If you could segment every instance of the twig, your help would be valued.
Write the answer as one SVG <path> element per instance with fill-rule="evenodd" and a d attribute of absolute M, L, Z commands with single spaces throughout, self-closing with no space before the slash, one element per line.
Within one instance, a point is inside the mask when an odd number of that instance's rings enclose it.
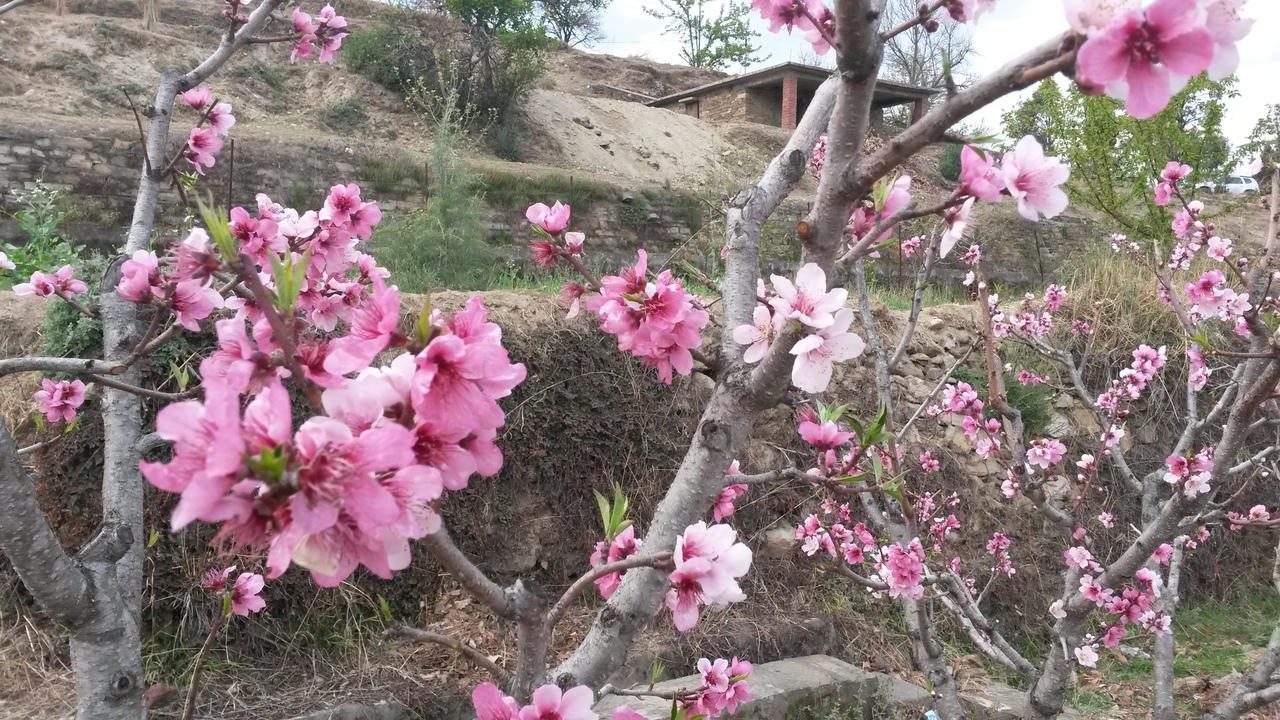
<path fill-rule="evenodd" d="M 194 716 L 197 697 L 205 665 L 224 616 L 223 609 L 220 604 L 209 632 L 197 658 L 191 679 L 182 715 L 182 720 L 191 720 Z"/>
<path fill-rule="evenodd" d="M 193 387 L 178 393 L 171 393 L 142 388 L 117 381 L 106 377 L 95 375 L 87 375 L 86 379 L 94 383 L 144 397 L 170 401 L 178 401 L 194 397 L 199 390 L 199 386 Z"/>
<path fill-rule="evenodd" d="M 553 628 L 567 609 L 595 580 L 615 572 L 621 572 L 638 567 L 662 567 L 671 562 L 672 553 L 661 553 L 649 556 L 632 556 L 616 562 L 597 566 L 576 580 L 564 593 L 547 615 L 545 622 L 547 627 Z"/>
<path fill-rule="evenodd" d="M 474 664 L 490 672 L 501 685 L 506 686 L 510 684 L 512 677 L 510 673 L 481 652 L 449 636 L 409 627 L 399 623 L 394 623 L 384 634 L 413 642 L 429 642 L 447 647 L 457 652 Z"/>
<path fill-rule="evenodd" d="M 29 372 L 62 373 L 84 376 L 89 375 L 118 375 L 124 373 L 128 368 L 127 364 L 93 359 L 43 357 L 26 357 L 0 360 L 0 377 L 14 373 Z"/>
<path fill-rule="evenodd" d="M 904 424 L 898 434 L 900 437 L 905 435 L 906 431 L 910 428 L 923 412 L 926 407 L 947 382 L 951 379 L 955 371 L 966 361 L 977 345 L 970 346 L 966 351 L 943 375 L 933 389 L 909 419 Z"/>

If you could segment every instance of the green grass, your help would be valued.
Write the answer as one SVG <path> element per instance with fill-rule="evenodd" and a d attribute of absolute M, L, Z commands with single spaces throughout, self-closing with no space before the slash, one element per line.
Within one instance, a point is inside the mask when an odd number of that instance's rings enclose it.
<path fill-rule="evenodd" d="M 1068 693 L 1066 700 L 1067 705 L 1085 713 L 1100 713 L 1110 711 L 1115 705 L 1109 697 L 1101 693 L 1087 689 L 1074 689 Z"/>
<path fill-rule="evenodd" d="M 890 310 L 901 311 L 910 311 L 913 298 L 913 288 L 902 288 L 894 287 L 873 281 L 869 290 L 872 297 L 881 302 Z M 922 297 L 922 307 L 928 307 L 947 304 L 964 304 L 969 302 L 962 292 L 953 285 L 947 284 L 930 284 L 925 287 Z"/>
<path fill-rule="evenodd" d="M 496 207 L 524 207 L 537 201 L 551 205 L 556 201 L 572 205 L 578 211 L 585 210 L 596 202 L 615 198 L 618 192 L 610 186 L 570 175 L 558 173 L 548 173 L 534 176 L 489 169 L 477 169 L 473 190 L 482 193 L 489 204 Z"/>
<path fill-rule="evenodd" d="M 369 185 L 376 196 L 402 196 L 407 192 L 401 184 L 405 179 L 413 179 L 420 188 L 427 178 L 425 164 L 411 163 L 397 158 L 375 157 L 366 160 L 361 169 L 361 176 Z"/>

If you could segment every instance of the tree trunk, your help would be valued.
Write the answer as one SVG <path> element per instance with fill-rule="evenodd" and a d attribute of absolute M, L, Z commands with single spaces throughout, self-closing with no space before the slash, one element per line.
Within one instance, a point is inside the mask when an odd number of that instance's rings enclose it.
<path fill-rule="evenodd" d="M 966 717 L 954 680 L 946 661 L 941 644 L 936 639 L 926 601 L 905 600 L 901 603 L 912 644 L 912 652 L 916 665 L 928 677 L 934 699 L 934 709 L 942 720 L 962 720 Z"/>

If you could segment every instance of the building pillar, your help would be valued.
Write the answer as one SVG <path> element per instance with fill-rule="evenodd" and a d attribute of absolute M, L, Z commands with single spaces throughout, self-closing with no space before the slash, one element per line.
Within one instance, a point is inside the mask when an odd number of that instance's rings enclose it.
<path fill-rule="evenodd" d="M 928 99 L 921 98 L 916 100 L 913 105 L 913 109 L 911 119 L 911 124 L 914 124 L 924 118 L 928 111 Z"/>
<path fill-rule="evenodd" d="M 797 123 L 797 110 L 798 78 L 794 76 L 787 76 L 783 78 L 782 99 L 781 128 L 787 130 L 795 130 Z"/>

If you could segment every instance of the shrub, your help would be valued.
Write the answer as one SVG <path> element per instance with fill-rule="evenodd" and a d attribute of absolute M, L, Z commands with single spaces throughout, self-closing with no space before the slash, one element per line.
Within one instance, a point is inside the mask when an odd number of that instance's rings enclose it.
<path fill-rule="evenodd" d="M 357 30 L 344 40 L 342 56 L 347 67 L 386 88 L 398 92 L 404 92 L 415 78 L 426 76 L 434 70 L 434 55 L 423 39 L 407 27 L 386 23 L 369 28 Z"/>
<path fill-rule="evenodd" d="M 520 129 L 515 123 L 509 121 L 496 126 L 492 133 L 492 149 L 495 155 L 501 159 L 513 162 L 523 162 L 523 141 Z"/>
<path fill-rule="evenodd" d="M 954 143 L 947 143 L 938 157 L 938 171 L 940 176 L 945 180 L 949 182 L 955 182 L 959 180 L 961 169 L 961 145 Z"/>
<path fill-rule="evenodd" d="M 321 121 L 329 128 L 341 134 L 346 135 L 352 134 L 366 123 L 367 117 L 360 99 L 355 97 L 349 97 L 339 101 L 328 104 L 319 111 Z"/>
<path fill-rule="evenodd" d="M 412 179 L 421 185 L 427 181 L 425 167 L 419 164 L 393 158 L 375 157 L 366 161 L 362 167 L 361 176 L 370 186 L 375 196 L 405 196 L 405 191 L 401 184 L 405 179 Z"/>
<path fill-rule="evenodd" d="M 18 246 L 7 244 L 0 248 L 16 266 L 14 270 L 6 272 L 0 270 L 0 287 L 11 287 L 14 283 L 26 280 L 35 270 L 49 272 L 67 264 L 74 264 L 79 256 L 78 249 L 59 233 L 58 226 L 68 215 L 65 209 L 66 200 L 60 191 L 38 180 L 34 189 L 15 194 L 15 202 L 22 208 L 11 215 L 27 238 L 25 244 Z"/>
<path fill-rule="evenodd" d="M 433 182 L 431 196 L 425 208 L 379 226 L 373 237 L 373 252 L 381 264 L 389 269 L 401 289 L 410 292 L 425 292 L 442 287 L 461 290 L 487 290 L 502 279 L 503 268 L 497 253 L 483 241 L 485 208 L 482 197 L 475 189 L 479 181 L 456 153 L 456 129 L 443 126 L 437 129 L 431 156 Z"/>

